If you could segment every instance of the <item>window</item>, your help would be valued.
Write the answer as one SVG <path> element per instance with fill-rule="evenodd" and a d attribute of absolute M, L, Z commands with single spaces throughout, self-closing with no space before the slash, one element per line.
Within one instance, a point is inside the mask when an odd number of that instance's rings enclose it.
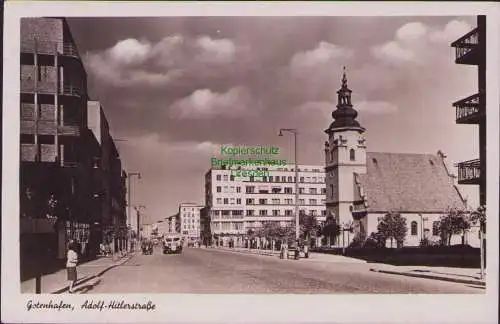
<path fill-rule="evenodd" d="M 285 199 L 285 204 L 289 204 L 289 205 L 293 204 L 293 200 L 291 199 Z"/>
<path fill-rule="evenodd" d="M 267 216 L 267 210 L 260 210 L 259 213 L 260 216 Z"/>
<path fill-rule="evenodd" d="M 232 186 L 230 187 L 230 191 L 228 192 L 233 193 L 235 192 L 235 188 L 236 187 Z"/>
<path fill-rule="evenodd" d="M 322 188 L 321 190 L 321 194 L 326 194 L 326 188 Z"/>
<path fill-rule="evenodd" d="M 299 194 L 304 194 L 305 192 L 305 188 L 299 188 Z"/>
<path fill-rule="evenodd" d="M 418 226 L 416 221 L 412 221 L 411 224 L 411 235 L 417 235 L 418 233 Z"/>
<path fill-rule="evenodd" d="M 259 204 L 263 205 L 266 204 L 267 204 L 267 199 L 259 199 Z"/>
<path fill-rule="evenodd" d="M 233 205 L 235 204 L 235 198 L 230 198 L 230 204 Z"/>
<path fill-rule="evenodd" d="M 217 198 L 217 204 L 222 204 L 222 198 Z"/>
<path fill-rule="evenodd" d="M 228 175 L 224 175 L 223 178 L 224 181 L 228 181 Z"/>
<path fill-rule="evenodd" d="M 253 186 L 246 186 L 246 193 L 254 193 L 255 187 Z"/>
<path fill-rule="evenodd" d="M 285 195 L 286 194 L 291 194 L 292 192 L 292 188 L 290 187 L 286 187 L 288 188 L 284 188 Z"/>
<path fill-rule="evenodd" d="M 288 178 L 288 182 L 292 182 L 293 181 L 293 177 L 289 176 Z"/>
<path fill-rule="evenodd" d="M 332 185 L 330 185 L 330 194 L 332 198 L 334 195 L 334 186 Z"/>
<path fill-rule="evenodd" d="M 279 216 L 279 210 L 273 210 L 272 213 L 273 216 Z"/>
<path fill-rule="evenodd" d="M 281 188 L 275 187 L 272 188 L 272 193 L 280 193 L 281 192 Z"/>
<path fill-rule="evenodd" d="M 249 181 L 253 182 L 254 180 L 255 182 L 254 177 L 254 176 L 249 176 Z"/>
<path fill-rule="evenodd" d="M 434 221 L 432 224 L 432 235 L 434 236 L 438 236 L 439 234 L 439 221 Z"/>
<path fill-rule="evenodd" d="M 304 177 L 300 177 L 300 182 L 303 183 L 304 181 Z"/>
<path fill-rule="evenodd" d="M 272 199 L 272 204 L 279 205 L 280 203 L 280 199 Z"/>
<path fill-rule="evenodd" d="M 350 149 L 350 160 L 353 161 L 355 160 L 355 151 L 354 149 Z"/>
<path fill-rule="evenodd" d="M 221 186 L 217 186 L 216 189 L 216 190 L 219 194 L 221 191 Z"/>
<path fill-rule="evenodd" d="M 263 182 L 267 182 L 267 177 L 265 176 L 262 177 L 263 181 Z"/>
<path fill-rule="evenodd" d="M 223 198 L 224 204 L 228 204 L 229 203 L 229 199 L 228 198 L 224 198 L 224 200 Z"/>
<path fill-rule="evenodd" d="M 305 205 L 305 199 L 299 199 L 299 205 Z"/>
<path fill-rule="evenodd" d="M 236 187 L 236 191 L 237 193 L 241 193 L 241 187 Z"/>
<path fill-rule="evenodd" d="M 254 210 L 247 210 L 246 213 L 247 216 L 253 216 L 254 214 Z"/>
<path fill-rule="evenodd" d="M 317 178 L 316 177 L 312 177 L 312 182 L 315 183 L 317 182 Z"/>
<path fill-rule="evenodd" d="M 310 199 L 309 201 L 310 205 L 317 205 L 317 200 L 315 199 Z"/>
<path fill-rule="evenodd" d="M 245 204 L 250 205 L 254 204 L 254 199 L 248 199 L 247 197 L 246 202 L 247 203 Z"/>
<path fill-rule="evenodd" d="M 268 178 L 269 182 L 273 182 L 273 176 L 269 176 L 269 180 Z"/>
<path fill-rule="evenodd" d="M 285 210 L 285 215 L 287 216 L 291 216 L 293 212 L 292 210 Z"/>
<path fill-rule="evenodd" d="M 280 182 L 280 177 L 279 176 L 275 176 L 275 182 Z"/>
<path fill-rule="evenodd" d="M 239 198 L 237 198 L 236 201 L 237 204 L 241 204 L 241 199 Z"/>
<path fill-rule="evenodd" d="M 321 213 L 322 216 L 326 216 L 326 210 L 322 210 Z"/>
<path fill-rule="evenodd" d="M 317 189 L 315 188 L 310 188 L 309 192 L 310 190 L 310 194 L 317 194 Z"/>
<path fill-rule="evenodd" d="M 282 176 L 281 179 L 282 182 L 286 182 L 287 181 L 286 176 Z"/>

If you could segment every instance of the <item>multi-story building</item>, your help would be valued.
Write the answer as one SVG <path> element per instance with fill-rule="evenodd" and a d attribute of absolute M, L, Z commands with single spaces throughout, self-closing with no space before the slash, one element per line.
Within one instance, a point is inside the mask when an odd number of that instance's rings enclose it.
<path fill-rule="evenodd" d="M 200 211 L 204 206 L 199 204 L 193 203 L 181 203 L 179 207 L 178 217 L 180 229 L 181 234 L 185 237 L 186 241 L 194 242 L 200 240 Z"/>
<path fill-rule="evenodd" d="M 168 225 L 167 228 L 167 232 L 170 233 L 181 233 L 181 225 L 179 213 L 177 213 L 168 217 L 167 218 Z"/>
<path fill-rule="evenodd" d="M 458 184 L 468 184 L 479 185 L 479 196 L 481 205 L 486 205 L 486 16 L 477 16 L 477 27 L 452 43 L 451 46 L 455 48 L 456 55 L 455 60 L 455 64 L 472 65 L 478 67 L 478 92 L 456 102 L 452 104 L 456 109 L 456 123 L 463 125 L 479 125 L 479 159 L 475 159 L 458 163 Z"/>
<path fill-rule="evenodd" d="M 103 109 L 98 101 L 89 101 L 87 107 L 88 127 L 99 145 L 99 154 L 94 157 L 95 167 L 96 186 L 94 192 L 95 214 L 100 215 L 98 222 L 104 235 L 112 237 L 102 238 L 105 240 L 114 239 L 115 245 L 115 249 L 122 250 L 126 248 L 126 202 L 125 198 L 126 192 L 123 170 L 122 170 L 120 157 L 114 141 L 110 133 L 109 123 L 106 117 Z"/>
<path fill-rule="evenodd" d="M 20 71 L 20 115 L 21 119 L 20 144 L 21 221 L 21 240 L 22 250 L 28 254 L 32 254 L 63 258 L 68 237 L 78 240 L 84 249 L 89 242 L 90 228 L 93 223 L 92 202 L 94 198 L 92 192 L 93 156 L 98 147 L 87 127 L 87 78 L 85 70 L 66 21 L 62 18 L 22 18 L 21 22 Z M 50 224 L 55 220 L 46 218 L 49 200 L 57 201 L 57 224 Z M 46 239 L 37 238 L 33 240 L 28 237 L 32 235 L 49 235 Z"/>
<path fill-rule="evenodd" d="M 295 177 L 294 166 L 290 165 L 262 167 L 228 167 L 212 168 L 205 174 L 205 189 L 206 207 L 203 211 L 204 219 L 210 218 L 210 226 L 204 222 L 204 230 L 210 229 L 212 236 L 226 244 L 231 241 L 237 244 L 242 244 L 250 229 L 254 230 L 262 227 L 264 223 L 273 223 L 282 227 L 292 227 L 295 223 Z M 298 169 L 299 195 L 299 212 L 306 215 L 315 216 L 319 222 L 324 222 L 326 217 L 325 206 L 325 178 L 323 166 L 299 165 Z M 246 170 L 261 171 L 261 176 L 244 175 L 245 173 L 232 172 L 238 168 Z M 235 173 L 242 176 L 234 176 Z M 207 234 L 202 235 L 207 238 Z"/>

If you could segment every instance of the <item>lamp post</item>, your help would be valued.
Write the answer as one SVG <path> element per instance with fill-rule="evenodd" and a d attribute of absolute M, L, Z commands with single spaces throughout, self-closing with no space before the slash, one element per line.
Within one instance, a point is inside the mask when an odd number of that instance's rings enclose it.
<path fill-rule="evenodd" d="M 298 145 L 297 140 L 298 130 L 294 129 L 283 128 L 279 130 L 279 136 L 283 136 L 283 132 L 293 133 L 294 137 L 294 151 L 295 173 L 295 227 L 295 237 L 297 241 L 299 238 L 300 231 L 299 222 L 299 197 L 298 180 L 299 182 L 298 173 Z"/>
<path fill-rule="evenodd" d="M 140 180 L 141 176 L 140 172 L 132 172 L 128 173 L 128 217 L 127 222 L 131 229 L 132 221 L 131 210 L 132 206 L 131 199 L 131 180 L 133 176 L 137 176 L 138 180 Z M 129 232 L 129 251 L 132 252 L 132 238 Z"/>

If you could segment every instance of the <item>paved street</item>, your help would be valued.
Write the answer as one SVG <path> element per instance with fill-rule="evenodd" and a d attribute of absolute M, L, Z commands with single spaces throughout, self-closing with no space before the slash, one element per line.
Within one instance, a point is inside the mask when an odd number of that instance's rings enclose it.
<path fill-rule="evenodd" d="M 163 255 L 160 249 L 156 249 L 153 255 L 137 255 L 123 265 L 110 270 L 102 276 L 100 283 L 86 293 L 95 293 L 449 293 L 484 293 L 483 289 L 461 284 L 369 272 L 370 264 L 315 262 L 284 260 L 274 257 L 236 253 L 211 249 L 191 249 L 185 249 L 182 255 Z"/>

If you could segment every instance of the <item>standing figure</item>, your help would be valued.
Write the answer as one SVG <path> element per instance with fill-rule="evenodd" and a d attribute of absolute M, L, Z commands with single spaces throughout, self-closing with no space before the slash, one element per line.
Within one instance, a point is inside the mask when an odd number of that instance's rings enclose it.
<path fill-rule="evenodd" d="M 67 255 L 67 261 L 66 265 L 67 271 L 67 279 L 69 282 L 69 293 L 73 293 L 74 292 L 73 288 L 77 280 L 77 271 L 76 267 L 78 262 L 78 258 L 77 247 L 76 243 L 72 240 L 69 243 L 69 245 Z"/>

